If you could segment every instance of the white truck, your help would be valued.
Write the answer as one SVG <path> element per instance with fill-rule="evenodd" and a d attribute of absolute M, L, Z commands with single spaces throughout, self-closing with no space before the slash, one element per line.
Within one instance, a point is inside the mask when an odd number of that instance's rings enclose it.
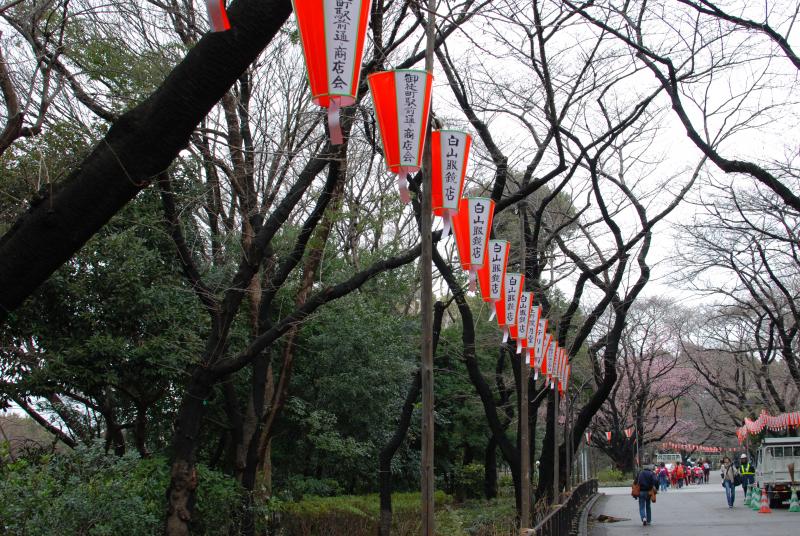
<path fill-rule="evenodd" d="M 800 437 L 785 437 L 783 438 L 765 438 L 759 450 L 755 473 L 755 480 L 758 488 L 766 488 L 770 507 L 778 506 L 781 502 L 790 498 L 792 484 L 787 464 L 793 463 L 795 468 L 795 485 L 800 481 Z"/>

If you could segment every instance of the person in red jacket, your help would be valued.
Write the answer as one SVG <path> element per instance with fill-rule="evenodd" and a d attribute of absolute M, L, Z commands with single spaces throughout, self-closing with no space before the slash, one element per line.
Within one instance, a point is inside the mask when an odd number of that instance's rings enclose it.
<path fill-rule="evenodd" d="M 677 485 L 679 489 L 683 487 L 685 480 L 685 470 L 683 464 L 679 461 L 675 470 L 676 474 L 677 481 Z"/>

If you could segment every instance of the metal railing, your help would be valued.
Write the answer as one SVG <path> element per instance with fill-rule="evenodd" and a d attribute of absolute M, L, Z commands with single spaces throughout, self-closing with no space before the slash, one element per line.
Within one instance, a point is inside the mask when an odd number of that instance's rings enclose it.
<path fill-rule="evenodd" d="M 581 483 L 573 489 L 564 502 L 558 506 L 538 523 L 533 529 L 532 534 L 536 536 L 568 536 L 573 530 L 573 526 L 577 527 L 579 515 L 583 506 L 597 491 L 597 480 L 593 479 Z"/>

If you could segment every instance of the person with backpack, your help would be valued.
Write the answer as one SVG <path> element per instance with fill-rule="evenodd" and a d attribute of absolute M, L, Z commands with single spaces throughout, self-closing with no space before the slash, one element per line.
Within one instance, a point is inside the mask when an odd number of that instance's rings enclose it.
<path fill-rule="evenodd" d="M 735 492 L 735 487 L 741 484 L 741 478 L 739 470 L 734 466 L 729 457 L 725 456 L 722 461 L 721 473 L 722 479 L 722 484 L 726 491 L 726 497 L 729 509 L 734 508 Z"/>
<path fill-rule="evenodd" d="M 676 470 L 677 485 L 679 489 L 683 487 L 685 474 L 684 473 L 684 467 L 682 463 L 678 461 L 677 466 L 675 472 Z"/>
<path fill-rule="evenodd" d="M 654 502 L 659 483 L 657 477 L 653 471 L 652 466 L 646 465 L 643 470 L 639 473 L 634 481 L 634 489 L 638 487 L 638 494 L 634 496 L 638 497 L 640 518 L 644 527 L 652 523 L 651 502 Z"/>
<path fill-rule="evenodd" d="M 664 462 L 661 462 L 657 473 L 658 477 L 659 485 L 659 491 L 666 491 L 669 484 L 669 475 L 668 471 Z"/>

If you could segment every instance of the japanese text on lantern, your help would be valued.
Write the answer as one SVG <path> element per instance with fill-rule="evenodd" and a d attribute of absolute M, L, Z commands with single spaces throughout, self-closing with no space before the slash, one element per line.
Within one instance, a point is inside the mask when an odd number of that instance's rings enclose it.
<path fill-rule="evenodd" d="M 505 309 L 506 311 L 506 323 L 510 325 L 516 324 L 516 315 L 517 295 L 519 280 L 517 276 L 513 274 L 507 274 L 505 283 L 506 299 Z"/>
<path fill-rule="evenodd" d="M 448 208 L 457 208 L 459 189 L 461 160 L 463 157 L 463 147 L 465 144 L 465 139 L 455 134 L 451 133 L 443 137 L 442 158 L 443 158 L 442 169 L 443 205 Z"/>
<path fill-rule="evenodd" d="M 354 0 L 325 0 L 325 26 L 328 56 L 327 57 L 329 84 L 332 93 L 350 95 L 353 76 L 355 43 L 358 27 L 360 2 L 355 8 L 353 4 Z"/>
<path fill-rule="evenodd" d="M 398 110 L 398 124 L 400 147 L 400 166 L 418 166 L 418 159 L 420 134 L 422 125 L 420 125 L 422 118 L 425 81 L 421 73 L 415 72 L 398 71 L 395 78 Z"/>
<path fill-rule="evenodd" d="M 474 265 L 482 265 L 484 254 L 484 246 L 486 242 L 487 214 L 488 203 L 481 199 L 473 200 L 472 210 L 470 211 L 471 223 L 471 241 L 470 245 L 471 251 L 471 263 Z"/>
<path fill-rule="evenodd" d="M 490 298 L 494 300 L 499 299 L 502 287 L 503 265 L 505 254 L 505 244 L 498 242 L 493 242 L 490 254 Z"/>
<path fill-rule="evenodd" d="M 523 291 L 520 296 L 519 309 L 517 322 L 518 326 L 518 339 L 521 340 L 525 338 L 527 326 L 528 318 L 529 293 Z"/>

